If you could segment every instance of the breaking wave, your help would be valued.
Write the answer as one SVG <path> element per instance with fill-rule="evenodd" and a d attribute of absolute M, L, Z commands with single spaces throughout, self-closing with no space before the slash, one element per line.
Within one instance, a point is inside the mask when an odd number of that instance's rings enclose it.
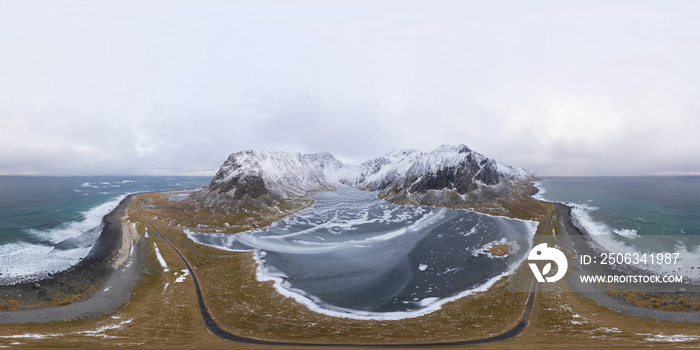
<path fill-rule="evenodd" d="M 615 253 L 646 254 L 655 253 L 678 253 L 679 257 L 675 264 L 641 264 L 636 267 L 661 275 L 681 275 L 689 281 L 700 282 L 700 271 L 697 267 L 697 261 L 700 261 L 700 237 L 696 235 L 640 234 L 638 229 L 626 227 L 616 227 L 611 224 L 594 218 L 594 213 L 600 210 L 591 199 L 585 202 L 555 201 L 541 195 L 537 199 L 544 201 L 560 203 L 570 207 L 572 221 L 576 227 L 591 237 L 596 244 L 605 251 Z M 539 191 L 537 195 L 549 193 L 542 182 L 534 182 Z M 636 213 L 643 216 L 636 219 L 644 224 L 643 213 Z"/>
<path fill-rule="evenodd" d="M 101 233 L 103 226 L 103 218 L 115 208 L 127 195 L 122 195 L 109 202 L 100 205 L 88 211 L 81 213 L 82 220 L 65 224 L 55 228 L 46 230 L 28 229 L 23 240 L 7 244 L 0 245 L 0 284 L 12 284 L 44 278 L 58 272 L 63 271 L 75 265 L 87 256 Z"/>

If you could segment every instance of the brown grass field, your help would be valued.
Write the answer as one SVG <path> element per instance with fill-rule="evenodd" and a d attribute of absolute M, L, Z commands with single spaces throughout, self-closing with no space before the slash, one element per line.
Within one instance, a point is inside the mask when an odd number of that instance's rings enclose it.
<path fill-rule="evenodd" d="M 528 293 L 509 291 L 507 279 L 502 279 L 486 292 L 479 292 L 444 305 L 440 310 L 420 317 L 391 321 L 372 321 L 337 318 L 315 313 L 299 303 L 276 292 L 271 282 L 260 282 L 255 279 L 257 265 L 251 253 L 224 251 L 194 243 L 181 232 L 186 228 L 233 233 L 264 226 L 311 204 L 308 200 L 283 204 L 284 212 L 257 212 L 253 210 L 231 213 L 213 210 L 200 210 L 167 198 L 173 193 L 144 193 L 136 196 L 128 210 L 128 221 L 136 223 L 139 235 L 147 240 L 144 272 L 130 299 L 117 313 L 96 319 L 34 324 L 0 324 L 0 347 L 19 348 L 114 348 L 118 347 L 181 348 L 273 348 L 225 341 L 209 333 L 202 323 L 191 275 L 178 284 L 177 278 L 183 275 L 184 263 L 164 241 L 152 232 L 146 237 L 147 224 L 141 215 L 146 216 L 185 256 L 195 270 L 200 282 L 208 308 L 220 327 L 233 334 L 253 338 L 278 341 L 353 344 L 442 342 L 483 338 L 502 333 L 512 328 L 520 319 Z M 563 279 L 555 284 L 540 284 L 528 326 L 517 337 L 498 343 L 451 348 L 518 349 L 616 347 L 700 347 L 700 328 L 697 324 L 666 322 L 630 316 L 608 309 L 574 293 Z M 554 206 L 528 199 L 521 191 L 510 196 L 509 200 L 485 203 L 483 211 L 539 221 L 538 235 L 557 233 L 559 229 Z M 166 273 L 157 260 L 154 245 L 158 247 L 170 270 Z M 530 272 L 521 267 L 516 277 L 529 278 Z"/>

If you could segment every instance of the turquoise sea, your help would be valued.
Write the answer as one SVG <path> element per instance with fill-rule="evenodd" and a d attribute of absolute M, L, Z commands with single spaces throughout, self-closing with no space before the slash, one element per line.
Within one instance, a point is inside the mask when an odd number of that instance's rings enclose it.
<path fill-rule="evenodd" d="M 680 253 L 680 258 L 677 264 L 650 267 L 661 273 L 673 273 L 682 274 L 696 281 L 700 278 L 700 248 L 697 244 L 700 240 L 700 176 L 671 176 L 667 177 L 556 177 L 546 178 L 535 183 L 539 190 L 535 197 L 543 200 L 564 203 L 572 208 L 572 220 L 577 227 L 594 238 L 599 244 L 611 252 L 635 252 L 642 253 L 661 252 Z"/>
<path fill-rule="evenodd" d="M 48 274 L 64 270 L 74 265 L 90 251 L 101 231 L 103 217 L 116 207 L 125 196 L 132 193 L 197 187 L 209 183 L 211 177 L 163 177 L 129 176 L 73 177 L 28 177 L 0 176 L 0 284 L 7 284 L 45 277 Z"/>

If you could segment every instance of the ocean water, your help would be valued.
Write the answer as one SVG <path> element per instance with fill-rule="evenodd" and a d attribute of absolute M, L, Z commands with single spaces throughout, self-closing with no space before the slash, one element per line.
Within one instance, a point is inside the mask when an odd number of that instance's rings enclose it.
<path fill-rule="evenodd" d="M 232 235 L 185 232 L 195 242 L 229 250 L 253 250 L 260 264 L 258 278 L 262 280 L 273 280 L 278 291 L 299 301 L 316 311 L 330 315 L 353 318 L 396 319 L 415 316 L 436 310 L 445 302 L 478 290 L 483 290 L 522 262 L 531 248 L 536 223 L 502 217 L 496 217 L 464 210 L 452 210 L 443 208 L 398 206 L 378 199 L 376 193 L 350 188 L 341 188 L 336 191 L 314 195 L 315 203 L 312 207 L 283 219 L 266 228 Z M 516 249 L 507 257 L 493 256 L 485 251 L 495 243 L 507 243 Z"/>
<path fill-rule="evenodd" d="M 541 190 L 535 197 L 543 200 L 563 203 L 572 207 L 572 219 L 576 225 L 592 237 L 604 248 L 611 252 L 620 253 L 679 253 L 679 261 L 675 264 L 648 265 L 648 268 L 662 274 L 680 274 L 697 283 L 700 278 L 700 176 L 684 176 L 682 177 L 593 177 L 547 178 L 534 184 Z"/>
<path fill-rule="evenodd" d="M 125 196 L 131 193 L 197 187 L 210 182 L 210 177 L 155 177 L 133 176 L 75 177 L 26 177 L 0 176 L 0 284 L 10 284 L 23 281 L 39 279 L 49 274 L 67 269 L 76 264 L 87 255 L 101 233 L 103 217 L 116 207 Z"/>

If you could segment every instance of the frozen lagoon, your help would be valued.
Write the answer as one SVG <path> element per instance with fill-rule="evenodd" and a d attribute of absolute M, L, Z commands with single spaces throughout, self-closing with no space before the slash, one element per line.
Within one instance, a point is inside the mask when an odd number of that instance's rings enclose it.
<path fill-rule="evenodd" d="M 226 250 L 254 251 L 260 263 L 258 278 L 262 280 L 274 280 L 277 290 L 324 314 L 354 318 L 395 319 L 415 316 L 436 310 L 445 302 L 488 287 L 503 275 L 509 273 L 525 259 L 532 246 L 532 237 L 538 223 L 503 217 L 497 217 L 470 211 L 428 207 L 398 206 L 377 198 L 375 192 L 367 192 L 352 188 L 341 188 L 334 192 L 325 192 L 314 196 L 315 204 L 311 207 L 277 222 L 266 228 L 232 235 L 186 232 L 192 241 Z M 507 257 L 494 256 L 485 251 L 495 243 L 506 243 L 514 248 Z"/>

